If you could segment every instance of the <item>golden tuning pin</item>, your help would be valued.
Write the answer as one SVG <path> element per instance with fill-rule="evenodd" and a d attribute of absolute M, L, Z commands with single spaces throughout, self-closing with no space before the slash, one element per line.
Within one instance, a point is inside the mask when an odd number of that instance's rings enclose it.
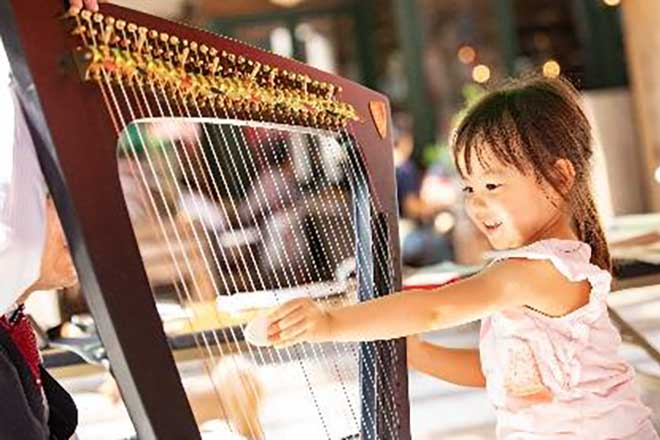
<path fill-rule="evenodd" d="M 252 71 L 250 72 L 250 76 L 252 80 L 256 79 L 256 78 L 258 74 L 261 69 L 261 65 L 262 66 L 260 62 L 255 61 L 253 64 Z"/>
<path fill-rule="evenodd" d="M 80 24 L 75 27 L 74 28 L 71 33 L 73 35 L 83 35 L 85 34 L 87 29 L 84 25 Z"/>
<path fill-rule="evenodd" d="M 327 84 L 326 98 L 328 99 L 332 99 L 335 93 L 335 86 L 331 84 Z"/>
<path fill-rule="evenodd" d="M 145 27 L 140 26 L 142 27 L 138 27 L 137 31 L 138 37 L 136 45 L 138 53 L 142 52 L 144 47 L 147 40 L 148 29 Z"/>
<path fill-rule="evenodd" d="M 216 56 L 217 57 L 214 57 L 209 68 L 209 70 L 211 75 L 214 76 L 218 73 L 220 65 L 220 58 Z"/>
<path fill-rule="evenodd" d="M 101 38 L 104 44 L 107 45 L 111 44 L 112 40 L 111 42 L 114 32 L 114 25 L 110 24 L 104 27 Z"/>
<path fill-rule="evenodd" d="M 184 70 L 187 62 L 190 51 L 189 47 L 185 47 L 181 52 L 181 53 L 179 57 L 180 67 Z"/>
<path fill-rule="evenodd" d="M 214 106 L 232 109 L 258 117 L 275 118 L 290 118 L 301 123 L 331 127 L 341 127 L 349 121 L 359 119 L 355 110 L 351 105 L 338 99 L 342 90 L 340 86 L 316 80 L 307 75 L 275 67 L 249 58 L 185 39 L 109 16 L 84 10 L 72 16 L 76 24 L 71 33 L 80 37 L 87 49 L 78 51 L 76 58 L 79 69 L 86 80 L 98 79 L 103 74 L 111 73 L 113 80 L 141 84 L 147 81 L 153 81 L 172 93 L 179 94 L 188 102 L 203 106 Z"/>

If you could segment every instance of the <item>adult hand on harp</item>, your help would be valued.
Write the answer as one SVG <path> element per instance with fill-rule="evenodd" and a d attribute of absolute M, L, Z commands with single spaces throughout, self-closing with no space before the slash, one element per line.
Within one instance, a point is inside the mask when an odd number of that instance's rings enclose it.
<path fill-rule="evenodd" d="M 330 340 L 330 314 L 310 298 L 301 298 L 289 301 L 282 305 L 269 315 L 268 336 L 268 342 L 273 345 L 279 348 L 288 346 L 303 342 L 320 342 Z"/>
<path fill-rule="evenodd" d="M 69 12 L 72 14 L 78 13 L 83 7 L 90 10 L 95 12 L 98 11 L 98 4 L 106 1 L 104 0 L 70 0 L 70 5 Z"/>

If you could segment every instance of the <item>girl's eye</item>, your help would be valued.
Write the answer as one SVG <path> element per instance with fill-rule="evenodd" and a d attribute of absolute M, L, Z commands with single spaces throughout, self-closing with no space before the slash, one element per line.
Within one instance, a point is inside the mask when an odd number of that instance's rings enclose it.
<path fill-rule="evenodd" d="M 500 184 L 486 184 L 486 189 L 490 191 L 494 190 L 501 186 Z"/>
<path fill-rule="evenodd" d="M 473 188 L 469 186 L 464 186 L 462 190 L 465 193 L 469 194 L 473 193 Z"/>

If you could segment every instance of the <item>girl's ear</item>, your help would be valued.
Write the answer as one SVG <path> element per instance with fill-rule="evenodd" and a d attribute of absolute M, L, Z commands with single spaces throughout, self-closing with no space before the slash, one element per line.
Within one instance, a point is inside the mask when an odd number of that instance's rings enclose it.
<path fill-rule="evenodd" d="M 558 159 L 555 163 L 554 168 L 558 178 L 558 182 L 560 183 L 560 189 L 563 194 L 565 194 L 569 192 L 573 186 L 575 179 L 575 169 L 571 161 L 567 159 Z"/>

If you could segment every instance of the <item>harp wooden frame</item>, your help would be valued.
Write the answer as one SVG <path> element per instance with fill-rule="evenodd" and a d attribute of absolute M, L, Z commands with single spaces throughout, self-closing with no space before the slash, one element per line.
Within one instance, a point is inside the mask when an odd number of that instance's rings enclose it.
<path fill-rule="evenodd" d="M 23 0 L 1 0 L 0 5 L 0 30 L 44 174 L 60 215 L 86 297 L 139 438 L 191 439 L 200 437 L 169 348 L 142 263 L 121 189 L 116 165 L 117 137 L 98 88 L 84 83 L 76 66 L 75 53 L 79 42 L 65 23 L 63 1 L 43 0 L 37 4 Z M 373 294 L 386 294 L 391 287 L 398 289 L 401 284 L 400 276 L 396 202 L 390 129 L 383 136 L 370 117 L 370 103 L 383 102 L 389 126 L 389 105 L 385 97 L 350 81 L 233 40 L 110 4 L 103 4 L 100 9 L 103 14 L 227 52 L 332 86 L 331 95 L 354 111 L 354 115 L 342 119 L 342 125 L 347 125 L 359 146 L 359 156 L 369 181 L 365 183 L 371 198 L 378 202 L 366 226 L 368 236 L 381 230 L 388 245 L 384 250 L 373 247 L 372 258 L 388 258 L 395 262 L 393 273 L 372 272 L 378 287 Z M 395 438 L 410 438 L 408 407 L 405 342 L 401 340 L 393 344 L 398 356 L 377 373 L 380 380 L 387 376 L 395 388 L 393 397 L 400 411 Z M 378 394 L 386 392 L 377 383 L 361 391 L 377 412 Z M 379 417 L 370 430 L 378 438 L 390 438 Z M 360 368 L 376 369 L 363 357 Z"/>

